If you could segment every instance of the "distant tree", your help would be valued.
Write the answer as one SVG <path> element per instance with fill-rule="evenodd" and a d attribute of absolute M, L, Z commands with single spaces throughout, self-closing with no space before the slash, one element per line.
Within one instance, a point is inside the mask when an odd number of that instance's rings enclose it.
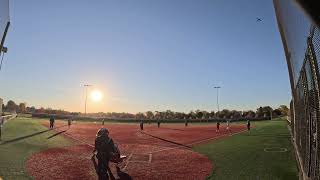
<path fill-rule="evenodd" d="M 289 114 L 289 108 L 285 105 L 280 105 L 280 107 L 278 109 L 281 111 L 281 115 L 286 116 Z"/>
<path fill-rule="evenodd" d="M 184 119 L 185 115 L 186 117 L 185 113 L 181 112 L 175 112 L 174 114 L 174 118 L 177 119 Z"/>
<path fill-rule="evenodd" d="M 140 112 L 135 115 L 136 119 L 145 119 L 145 115 L 142 113 Z"/>
<path fill-rule="evenodd" d="M 20 103 L 19 106 L 19 110 L 21 113 L 25 113 L 26 111 L 26 103 Z"/>
<path fill-rule="evenodd" d="M 159 112 L 159 115 L 160 119 L 165 119 L 166 117 L 166 113 L 164 112 Z"/>
<path fill-rule="evenodd" d="M 6 111 L 6 107 L 3 103 L 2 105 L 2 110 L 5 111 Z"/>
<path fill-rule="evenodd" d="M 45 109 L 42 107 L 40 108 L 35 110 L 35 113 L 45 113 Z"/>
<path fill-rule="evenodd" d="M 239 111 L 233 110 L 230 112 L 230 116 L 232 116 L 232 118 L 237 119 L 241 117 L 241 112 Z"/>
<path fill-rule="evenodd" d="M 226 109 L 224 109 L 220 112 L 219 113 L 218 117 L 219 115 L 219 118 L 230 118 L 231 115 L 230 110 Z"/>
<path fill-rule="evenodd" d="M 256 117 L 263 117 L 264 116 L 263 109 L 262 107 L 259 107 L 256 112 Z"/>
<path fill-rule="evenodd" d="M 203 115 L 203 118 L 208 119 L 210 117 L 210 113 L 206 111 L 202 111 Z"/>
<path fill-rule="evenodd" d="M 146 113 L 146 117 L 147 119 L 151 119 L 155 116 L 154 115 L 152 111 L 147 111 Z"/>
<path fill-rule="evenodd" d="M 34 113 L 36 109 L 33 105 L 32 107 L 26 107 L 26 111 L 29 113 Z"/>
<path fill-rule="evenodd" d="M 201 119 L 203 116 L 203 112 L 199 110 L 196 110 L 195 113 L 197 119 Z"/>
<path fill-rule="evenodd" d="M 192 111 L 191 110 L 188 114 L 188 118 L 191 119 L 195 119 L 196 117 L 196 113 Z"/>
<path fill-rule="evenodd" d="M 273 109 L 269 106 L 265 106 L 261 109 L 263 109 L 263 113 L 265 117 L 267 117 L 271 116 L 271 114 L 273 111 Z"/>
<path fill-rule="evenodd" d="M 210 112 L 210 117 L 214 117 L 215 116 L 215 112 L 213 111 Z"/>
<path fill-rule="evenodd" d="M 253 118 L 254 118 L 256 114 L 254 111 L 250 110 L 248 112 L 247 110 L 247 115 L 244 117 Z"/>
<path fill-rule="evenodd" d="M 281 116 L 282 114 L 281 110 L 279 109 L 274 109 L 276 110 L 272 110 L 274 111 L 272 112 L 274 116 Z"/>
<path fill-rule="evenodd" d="M 151 119 L 153 119 L 154 115 L 152 111 L 148 111 L 145 113 L 147 120 L 148 118 L 148 123 L 150 124 L 151 123 Z"/>
<path fill-rule="evenodd" d="M 176 113 L 172 112 L 174 111 L 168 110 L 164 112 L 165 114 L 165 119 L 173 119 L 174 118 L 174 114 Z"/>
<path fill-rule="evenodd" d="M 17 106 L 15 102 L 11 100 L 8 101 L 6 106 L 8 111 L 12 112 L 16 112 L 17 108 Z"/>
<path fill-rule="evenodd" d="M 155 111 L 154 118 L 156 119 L 160 119 L 160 112 L 159 111 Z"/>

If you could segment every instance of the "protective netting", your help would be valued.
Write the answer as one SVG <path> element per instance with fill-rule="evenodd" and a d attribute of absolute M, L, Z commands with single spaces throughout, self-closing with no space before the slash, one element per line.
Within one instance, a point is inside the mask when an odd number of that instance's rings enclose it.
<path fill-rule="evenodd" d="M 292 113 L 291 118 L 292 127 L 295 141 L 302 165 L 302 169 L 306 175 L 312 179 L 319 179 L 320 175 L 320 169 L 319 165 L 320 157 L 320 105 L 319 100 L 320 94 L 319 90 L 320 78 L 319 70 L 320 62 L 320 33 L 319 29 L 303 12 L 293 0 L 274 0 L 275 9 L 280 32 L 282 38 L 287 60 L 292 89 L 293 101 L 291 105 L 291 109 Z"/>
<path fill-rule="evenodd" d="M 9 21 L 9 0 L 0 0 L 0 51 L 2 47 L 1 47 L 3 44 L 5 31 L 7 24 Z"/>
<path fill-rule="evenodd" d="M 0 41 L 2 37 L 5 30 L 5 28 L 8 21 L 9 23 L 9 0 L 0 0 L 0 38 L 1 36 Z"/>

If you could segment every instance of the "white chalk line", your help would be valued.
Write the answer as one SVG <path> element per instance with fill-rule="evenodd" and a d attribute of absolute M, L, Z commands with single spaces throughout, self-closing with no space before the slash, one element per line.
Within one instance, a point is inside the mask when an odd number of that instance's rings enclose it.
<path fill-rule="evenodd" d="M 244 132 L 248 130 L 244 130 L 231 134 L 225 134 L 218 136 L 213 137 L 201 140 L 199 140 L 199 141 L 187 144 L 187 146 L 192 146 L 190 145 L 198 144 L 203 142 L 212 140 L 217 139 L 223 137 L 236 135 Z M 181 146 L 177 145 L 176 146 L 176 147 L 167 148 L 155 151 L 152 151 L 148 153 L 151 155 L 152 158 L 152 154 L 165 151 L 177 149 L 182 148 Z M 125 170 L 126 170 L 127 166 L 129 165 L 130 161 L 127 161 L 127 162 L 124 168 L 122 169 Z M 132 155 L 132 154 L 133 153 L 129 154 Z M 186 147 L 185 149 L 187 149 Z M 151 164 L 151 161 L 150 162 Z"/>
<path fill-rule="evenodd" d="M 72 139 L 81 143 L 89 146 L 94 148 L 94 145 L 88 143 L 82 140 L 78 139 L 67 133 L 61 133 L 71 138 Z"/>
<path fill-rule="evenodd" d="M 80 142 L 82 144 L 87 145 L 94 148 L 94 145 L 88 143 L 84 141 L 74 137 L 71 135 L 65 132 L 66 133 L 61 133 L 67 136 L 76 141 Z M 130 161 L 127 160 L 124 167 L 120 170 L 125 171 L 130 162 Z M 128 157 L 128 159 L 130 159 L 133 153 L 131 153 Z"/>
<path fill-rule="evenodd" d="M 122 169 L 122 171 L 125 171 L 130 162 L 129 160 L 132 156 L 133 153 L 131 153 L 128 158 L 125 164 L 125 165 Z"/>
<path fill-rule="evenodd" d="M 269 148 L 264 148 L 264 151 L 267 152 L 280 152 L 281 153 L 286 152 L 289 150 L 286 148 L 276 147 L 273 147 Z M 272 149 L 276 149 L 277 150 L 272 150 Z"/>
<path fill-rule="evenodd" d="M 186 146 L 190 146 L 201 143 L 203 142 L 212 140 L 217 139 L 223 137 L 236 135 L 242 133 L 246 131 L 247 130 L 243 130 L 238 132 L 230 134 L 224 134 L 222 135 L 209 138 L 200 140 L 192 143 L 186 144 Z M 151 157 L 149 160 L 150 164 L 151 162 L 152 154 L 165 151 L 177 149 L 182 148 L 181 146 L 177 145 L 176 146 L 176 147 L 167 148 L 155 151 L 152 151 L 148 153 Z M 91 146 L 89 147 L 94 147 L 93 145 L 86 142 L 77 138 L 76 138 L 69 134 L 65 132 L 66 133 L 61 133 L 69 137 L 74 140 L 86 145 Z M 130 153 L 130 154 L 127 161 L 126 161 L 125 165 L 121 170 L 125 171 L 128 166 L 130 162 L 129 160 L 131 157 L 133 153 Z M 186 147 L 185 149 L 187 149 Z"/>
<path fill-rule="evenodd" d="M 200 144 L 200 143 L 216 139 L 223 137 L 236 135 L 242 133 L 246 131 L 247 130 L 243 130 L 235 133 L 229 134 L 224 134 L 222 135 L 209 138 L 200 140 L 192 143 L 186 144 L 186 146 L 191 146 L 196 144 Z M 174 147 L 162 149 L 155 151 L 151 151 L 150 154 L 166 151 L 176 149 L 182 148 L 184 147 L 182 147 L 178 145 L 175 146 L 177 147 Z M 189 149 L 187 148 L 185 148 L 185 149 Z"/>

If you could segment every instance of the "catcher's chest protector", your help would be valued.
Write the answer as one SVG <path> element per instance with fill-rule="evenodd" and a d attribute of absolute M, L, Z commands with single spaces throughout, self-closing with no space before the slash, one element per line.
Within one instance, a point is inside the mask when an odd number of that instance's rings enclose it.
<path fill-rule="evenodd" d="M 110 154 L 113 150 L 112 146 L 110 142 L 110 139 L 107 137 L 97 137 L 96 140 L 96 148 L 98 152 L 98 154 L 104 154 L 108 156 L 110 155 Z"/>

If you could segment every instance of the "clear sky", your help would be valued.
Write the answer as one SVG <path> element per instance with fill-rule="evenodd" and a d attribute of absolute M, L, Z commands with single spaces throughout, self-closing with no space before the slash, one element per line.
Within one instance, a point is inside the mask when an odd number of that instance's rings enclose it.
<path fill-rule="evenodd" d="M 100 89 L 104 95 L 102 102 L 88 102 L 88 112 L 102 111 L 131 112 L 163 110 L 186 111 L 199 109 L 208 110 L 216 110 L 216 92 L 213 86 L 218 85 L 222 87 L 220 93 L 220 109 L 226 108 L 240 110 L 255 109 L 259 106 L 268 105 L 275 107 L 281 104 L 288 104 L 290 99 L 290 90 L 288 74 L 282 45 L 276 22 L 272 1 L 268 0 L 259 1 L 247 0 L 111 0 L 56 0 L 52 1 L 36 0 L 21 1 L 10 0 L 11 25 L 6 44 L 10 48 L 4 59 L 3 69 L 0 73 L 0 95 L 5 101 L 12 99 L 17 102 L 25 102 L 29 105 L 57 108 L 73 111 L 84 111 L 85 90 L 81 85 L 88 83 L 95 85 L 91 89 Z M 262 18 L 263 22 L 256 22 L 256 17 Z"/>

